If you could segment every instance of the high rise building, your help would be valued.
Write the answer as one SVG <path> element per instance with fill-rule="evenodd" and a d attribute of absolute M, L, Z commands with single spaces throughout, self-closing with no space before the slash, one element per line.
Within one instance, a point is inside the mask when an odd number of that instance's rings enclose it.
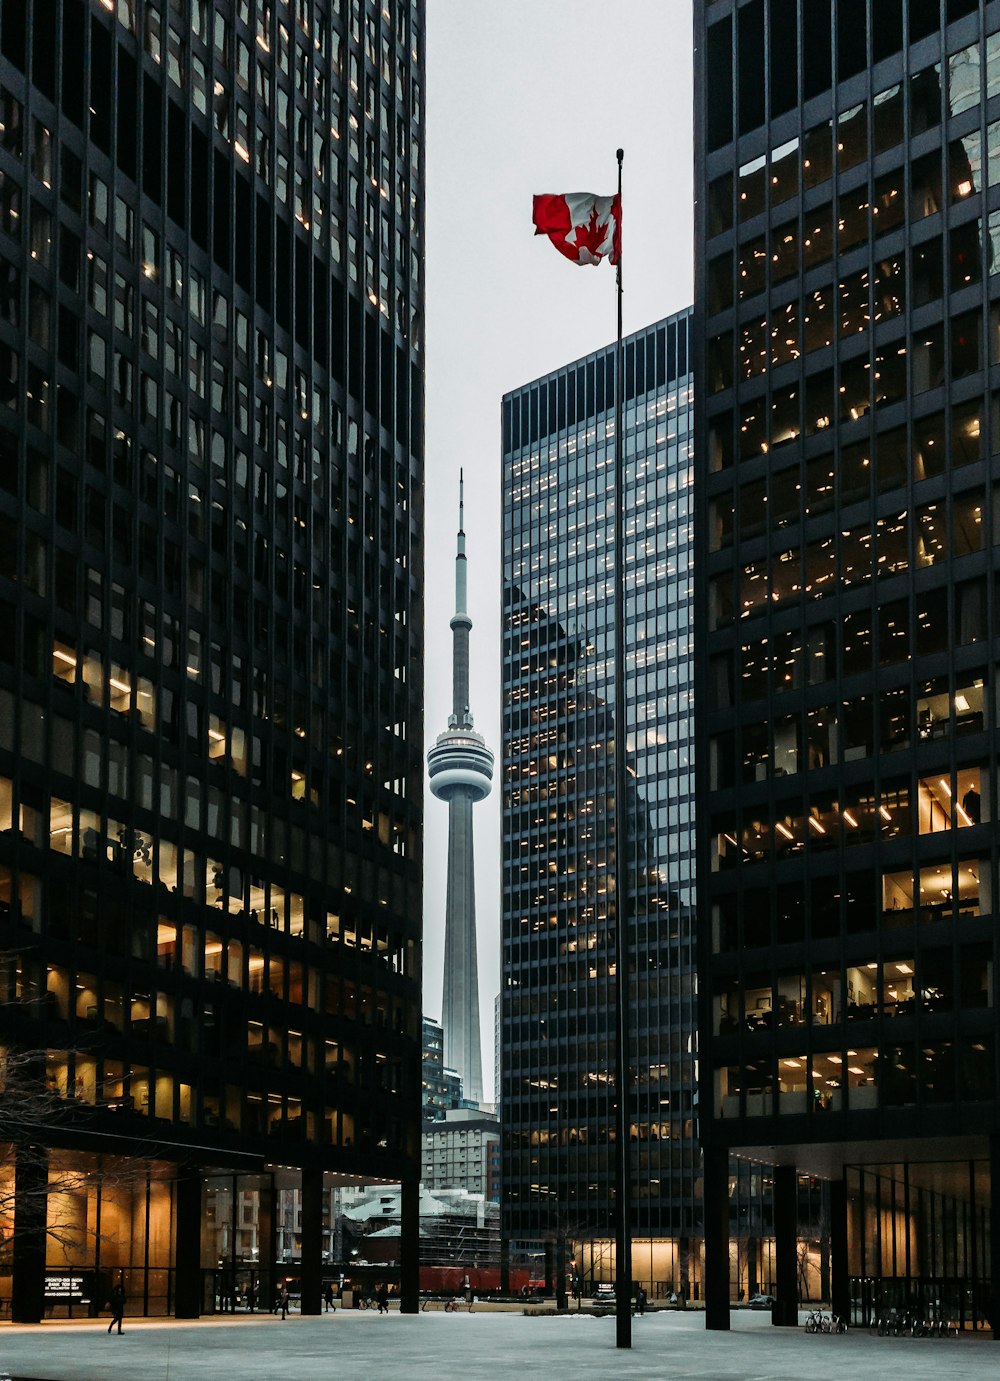
<path fill-rule="evenodd" d="M 499 1119 L 501 1108 L 502 1064 L 502 1006 L 501 993 L 495 994 L 494 1003 L 494 1110 Z"/>
<path fill-rule="evenodd" d="M 729 1284 L 727 1165 L 729 1152 L 774 1162 L 778 1320 L 795 1323 L 796 1278 L 794 1177 L 797 1170 L 830 1179 L 833 1307 L 861 1321 L 895 1304 L 978 1322 L 999 1316 L 1000 1224 L 990 1182 L 1000 1162 L 995 984 L 997 833 L 1000 428 L 992 368 L 1000 358 L 1000 307 L 995 297 L 1000 200 L 1000 6 L 967 0 L 721 0 L 696 8 L 696 581 L 699 820 L 700 1126 L 705 1155 L 706 1266 L 709 1326 L 728 1326 Z"/>
<path fill-rule="evenodd" d="M 692 731 L 689 312 L 681 313 L 627 338 L 624 347 L 624 453 L 626 470 L 627 706 L 615 705 L 613 668 L 614 444 L 615 349 L 604 349 L 513 392 L 503 400 L 503 768 L 502 1053 L 502 1225 L 512 1264 L 547 1251 L 550 1275 L 560 1276 L 552 1254 L 572 1241 L 584 1287 L 613 1278 L 615 936 L 615 737 L 624 731 L 630 788 L 627 814 L 627 913 L 633 1041 L 629 1116 L 634 1150 L 633 1274 L 654 1295 L 700 1288 L 699 1158 L 695 1135 L 694 849 Z"/>
<path fill-rule="evenodd" d="M 165 5 L 158 0 L 1 0 L 0 12 L 0 938 L 5 1085 L 45 1111 L 2 1169 L 4 1215 L 13 1219 L 13 1314 L 22 1320 L 104 1299 L 121 1274 L 132 1310 L 192 1316 L 217 1299 L 271 1300 L 277 1223 L 301 1193 L 300 1281 L 306 1311 L 320 1309 L 323 1185 L 378 1178 L 403 1182 L 404 1239 L 414 1240 L 420 1155 L 423 69 L 423 0 L 217 0 Z M 81 1282 L 71 1297 L 50 1291 L 46 1271 Z M 414 1303 L 417 1271 L 404 1255 L 403 1290 Z M 253 1220 L 254 1251 L 244 1251 L 244 1214 Z"/>
<path fill-rule="evenodd" d="M 453 708 L 446 731 L 438 736 L 428 755 L 428 771 L 431 793 L 449 804 L 448 862 L 442 1020 L 444 1035 L 444 1064 L 459 1073 L 466 1099 L 481 1104 L 483 1093 L 475 902 L 473 806 L 490 794 L 493 770 L 493 754 L 475 729 L 470 707 L 469 644 L 472 621 L 467 608 L 467 560 L 465 550 L 463 482 L 461 478 L 456 565 L 456 608 L 450 624 L 453 632 Z"/>
<path fill-rule="evenodd" d="M 461 1079 L 456 1071 L 445 1066 L 443 1058 L 444 1035 L 442 1025 L 425 1016 L 422 1020 L 423 1041 L 422 1062 L 422 1116 L 424 1122 L 443 1120 L 446 1111 L 461 1107 L 464 1101 Z"/>

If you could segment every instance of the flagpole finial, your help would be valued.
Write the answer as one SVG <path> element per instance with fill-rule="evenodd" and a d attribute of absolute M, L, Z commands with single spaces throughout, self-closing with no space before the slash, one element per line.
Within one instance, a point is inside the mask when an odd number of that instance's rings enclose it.
<path fill-rule="evenodd" d="M 616 150 L 616 155 L 617 161 L 620 165 L 623 161 L 624 155 L 624 151 L 621 147 Z"/>

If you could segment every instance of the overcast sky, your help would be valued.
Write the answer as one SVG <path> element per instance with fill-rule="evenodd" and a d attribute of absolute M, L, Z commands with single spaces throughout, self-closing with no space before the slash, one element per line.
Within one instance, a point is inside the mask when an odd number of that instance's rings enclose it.
<path fill-rule="evenodd" d="M 503 393 L 608 343 L 615 333 L 614 276 L 609 266 L 577 268 L 532 232 L 532 194 L 590 191 L 604 196 L 615 191 L 617 146 L 625 149 L 623 209 L 624 331 L 633 331 L 690 304 L 692 292 L 691 2 L 675 0 L 427 0 L 426 409 L 426 732 L 428 744 L 445 728 L 451 705 L 451 632 L 459 467 L 465 466 L 472 653 L 471 704 L 476 726 L 497 755 L 494 793 L 475 809 L 480 997 L 486 1096 L 493 1086 L 493 1006 L 500 974 L 500 401 Z M 425 793 L 424 1010 L 437 1019 L 441 1014 L 448 810 Z"/>

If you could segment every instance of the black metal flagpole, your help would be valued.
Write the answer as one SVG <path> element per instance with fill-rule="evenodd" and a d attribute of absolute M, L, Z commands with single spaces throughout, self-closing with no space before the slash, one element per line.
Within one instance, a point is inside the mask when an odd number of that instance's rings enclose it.
<path fill-rule="evenodd" d="M 625 496 L 623 426 L 622 251 L 620 232 L 616 270 L 617 298 L 617 340 L 615 360 L 614 523 L 614 620 L 615 864 L 614 887 L 615 909 L 615 1107 L 616 1346 L 630 1349 L 632 1340 L 631 1312 L 632 1278 L 630 1123 L 629 1108 L 630 1075 L 629 1042 L 628 891 L 628 827 L 626 755 L 625 600 L 624 506 Z M 617 149 L 619 217 L 621 214 L 623 149 Z"/>

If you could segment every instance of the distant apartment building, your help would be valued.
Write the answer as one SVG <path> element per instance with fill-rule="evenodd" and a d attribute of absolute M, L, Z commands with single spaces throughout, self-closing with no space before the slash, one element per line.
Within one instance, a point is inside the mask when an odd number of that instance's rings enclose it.
<path fill-rule="evenodd" d="M 481 1194 L 491 1201 L 499 1201 L 499 1179 L 496 1168 L 500 1137 L 499 1123 L 495 1116 L 473 1109 L 456 1109 L 445 1112 L 443 1119 L 425 1123 L 422 1136 L 422 1184 L 429 1190 L 460 1188 L 474 1194 Z"/>

